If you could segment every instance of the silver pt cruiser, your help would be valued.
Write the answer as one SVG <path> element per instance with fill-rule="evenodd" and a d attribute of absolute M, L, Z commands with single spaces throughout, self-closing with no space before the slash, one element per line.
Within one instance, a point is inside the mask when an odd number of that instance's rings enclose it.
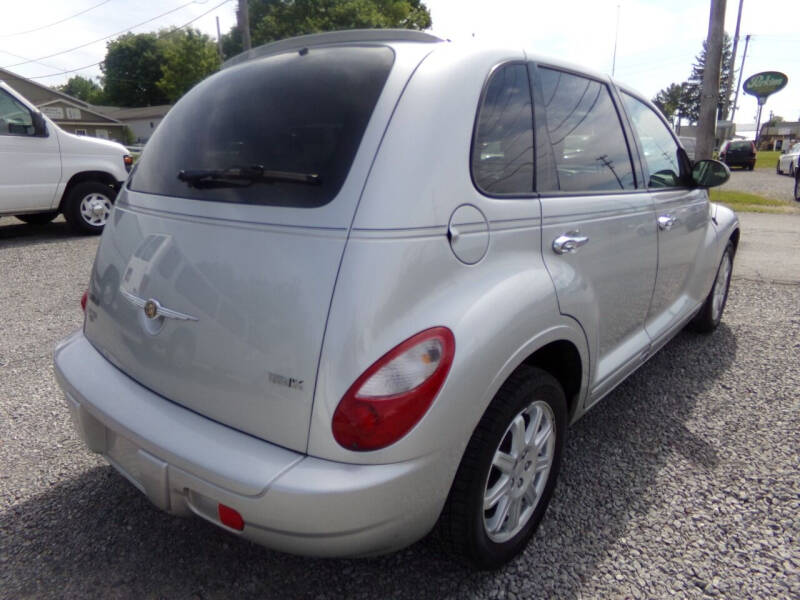
<path fill-rule="evenodd" d="M 438 528 L 445 546 L 480 568 L 495 568 L 521 552 L 541 521 L 557 477 L 568 427 L 688 324 L 709 332 L 719 325 L 740 232 L 735 213 L 709 202 L 706 188 L 726 181 L 728 168 L 713 160 L 692 164 L 660 113 L 642 96 L 606 77 L 517 49 L 455 44 L 416 31 L 341 31 L 284 40 L 238 56 L 184 97 L 166 117 L 122 190 L 101 241 L 85 297 L 85 327 L 60 343 L 55 352 L 56 373 L 77 427 L 90 450 L 100 453 L 157 506 L 174 514 L 198 515 L 233 533 L 282 551 L 319 556 L 356 556 L 392 552 Z"/>

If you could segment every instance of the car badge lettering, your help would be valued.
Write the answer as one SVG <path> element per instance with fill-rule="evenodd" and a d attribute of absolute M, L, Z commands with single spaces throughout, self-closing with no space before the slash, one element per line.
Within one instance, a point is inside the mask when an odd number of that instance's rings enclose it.
<path fill-rule="evenodd" d="M 270 382 L 279 385 L 288 387 L 294 389 L 302 390 L 304 381 L 270 372 L 268 375 Z"/>

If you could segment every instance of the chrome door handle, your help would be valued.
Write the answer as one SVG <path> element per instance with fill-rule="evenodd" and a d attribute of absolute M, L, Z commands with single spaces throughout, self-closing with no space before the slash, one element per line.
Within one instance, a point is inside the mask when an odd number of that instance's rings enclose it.
<path fill-rule="evenodd" d="M 579 231 L 571 231 L 563 234 L 554 240 L 552 245 L 553 251 L 557 254 L 561 255 L 566 253 L 573 254 L 581 247 L 588 243 L 589 237 L 581 235 Z"/>
<path fill-rule="evenodd" d="M 657 220 L 659 229 L 665 231 L 669 231 L 673 226 L 677 220 L 674 216 L 670 215 L 660 215 Z"/>

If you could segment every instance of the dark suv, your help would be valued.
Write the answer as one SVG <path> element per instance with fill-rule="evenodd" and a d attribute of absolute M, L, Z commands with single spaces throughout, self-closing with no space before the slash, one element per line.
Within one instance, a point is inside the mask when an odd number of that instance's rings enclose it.
<path fill-rule="evenodd" d="M 737 165 L 753 171 L 756 160 L 756 150 L 754 142 L 743 140 L 729 141 L 724 143 L 719 153 L 719 160 L 732 167 Z"/>

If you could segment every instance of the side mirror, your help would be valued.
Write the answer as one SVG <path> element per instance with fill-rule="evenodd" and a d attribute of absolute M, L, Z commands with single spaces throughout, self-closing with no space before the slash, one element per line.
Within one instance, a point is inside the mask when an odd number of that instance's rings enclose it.
<path fill-rule="evenodd" d="M 692 171 L 692 178 L 696 185 L 703 188 L 715 187 L 724 184 L 730 177 L 730 170 L 725 164 L 716 160 L 701 160 L 694 164 Z"/>
<path fill-rule="evenodd" d="M 32 112 L 32 117 L 34 128 L 34 135 L 38 137 L 48 137 L 48 131 L 46 121 L 40 112 Z"/>

